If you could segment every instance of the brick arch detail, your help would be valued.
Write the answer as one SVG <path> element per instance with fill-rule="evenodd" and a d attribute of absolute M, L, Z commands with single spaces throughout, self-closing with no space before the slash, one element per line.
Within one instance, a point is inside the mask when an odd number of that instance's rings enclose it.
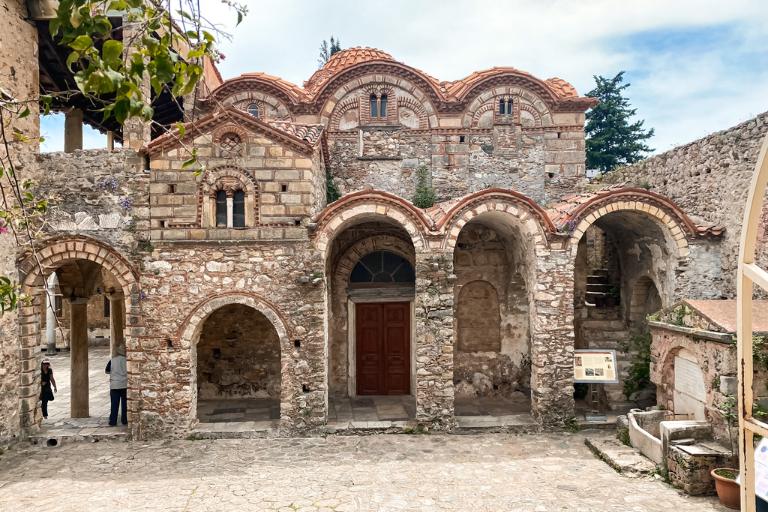
<path fill-rule="evenodd" d="M 432 98 L 423 92 L 421 85 L 407 77 L 400 77 L 395 74 L 374 74 L 364 73 L 359 77 L 350 77 L 344 78 L 347 71 L 356 69 L 354 66 L 330 81 L 323 87 L 327 87 L 333 83 L 341 84 L 332 89 L 337 94 L 326 96 L 328 91 L 321 92 L 318 97 L 323 107 L 319 109 L 321 123 L 328 126 L 333 113 L 339 103 L 344 102 L 347 96 L 351 95 L 358 99 L 359 95 L 356 91 L 365 91 L 366 95 L 370 94 L 370 89 L 381 90 L 388 87 L 391 91 L 389 97 L 399 97 L 395 88 L 399 88 L 411 95 L 419 102 L 427 117 L 427 121 L 430 128 L 437 127 L 437 117 L 434 103 L 438 98 Z M 321 105 L 317 104 L 316 109 Z"/>
<path fill-rule="evenodd" d="M 217 190 L 225 190 L 229 194 L 240 188 L 249 196 L 253 198 L 252 221 L 254 225 L 259 224 L 259 185 L 253 176 L 244 169 L 236 166 L 222 166 L 206 170 L 198 186 L 197 213 L 197 223 L 201 228 L 205 225 L 203 217 L 205 201 L 210 201 Z"/>
<path fill-rule="evenodd" d="M 341 119 L 345 113 L 351 110 L 360 108 L 360 101 L 358 97 L 354 95 L 350 95 L 335 106 L 329 126 L 333 130 L 340 130 L 339 126 Z M 358 117 L 358 124 L 359 122 L 359 115 Z"/>
<path fill-rule="evenodd" d="M 229 292 L 210 296 L 198 303 L 182 322 L 177 332 L 176 339 L 171 341 L 175 347 L 185 349 L 191 348 L 205 321 L 213 312 L 222 307 L 234 304 L 240 304 L 250 307 L 264 315 L 275 328 L 281 343 L 281 350 L 289 350 L 287 344 L 292 332 L 287 321 L 274 304 L 256 294 L 240 292 Z"/>
<path fill-rule="evenodd" d="M 20 359 L 19 416 L 21 431 L 25 435 L 39 429 L 42 417 L 38 410 L 39 384 L 39 367 L 42 356 L 39 350 L 40 323 L 38 318 L 43 304 L 45 273 L 53 272 L 58 266 L 71 261 L 84 260 L 98 264 L 113 275 L 121 287 L 125 302 L 125 323 L 124 336 L 128 353 L 137 350 L 137 338 L 141 330 L 140 287 L 137 273 L 127 258 L 111 246 L 93 238 L 81 235 L 55 237 L 41 241 L 38 245 L 37 256 L 28 253 L 18 265 L 22 292 L 32 298 L 19 307 L 18 312 Z M 128 411 L 129 426 L 134 424 L 133 411 Z M 128 401 L 134 400 L 134 391 L 129 388 Z"/>
<path fill-rule="evenodd" d="M 542 246 L 547 248 L 548 244 L 547 234 L 556 231 L 554 226 L 544 210 L 529 198 L 514 191 L 499 189 L 490 189 L 467 196 L 449 211 L 437 226 L 446 233 L 442 244 L 445 249 L 453 250 L 462 228 L 474 218 L 488 212 L 498 212 L 509 216 L 511 220 L 519 225 L 523 233 L 532 236 L 534 243 L 534 247 Z"/>
<path fill-rule="evenodd" d="M 484 92 L 488 94 L 477 95 L 469 102 L 462 117 L 462 127 L 471 127 L 480 113 L 480 109 L 495 109 L 499 98 L 512 98 L 516 110 L 527 106 L 526 110 L 530 111 L 543 126 L 550 126 L 553 122 L 551 113 L 555 104 L 550 103 L 540 93 L 521 83 L 515 83 L 516 87 L 502 86 L 493 87 L 492 82 Z"/>
<path fill-rule="evenodd" d="M 600 218 L 614 212 L 634 212 L 652 218 L 663 230 L 667 231 L 677 248 L 678 257 L 683 258 L 688 256 L 690 252 L 687 237 L 698 235 L 698 230 L 695 225 L 680 208 L 671 201 L 657 194 L 641 189 L 624 189 L 619 191 L 599 195 L 585 203 L 571 213 L 569 224 L 575 226 L 570 237 L 571 251 L 575 258 L 579 241 L 589 227 Z"/>
<path fill-rule="evenodd" d="M 392 235 L 375 235 L 358 240 L 344 252 L 333 269 L 334 289 L 341 289 L 348 283 L 352 271 L 359 260 L 368 254 L 378 251 L 386 251 L 391 252 L 400 256 L 407 260 L 415 270 L 415 256 L 412 244 Z"/>
<path fill-rule="evenodd" d="M 317 249 L 327 258 L 330 244 L 337 235 L 357 220 L 383 218 L 391 220 L 404 229 L 410 236 L 414 249 L 418 252 L 426 248 L 427 243 L 423 235 L 433 227 L 432 221 L 420 210 L 404 199 L 386 192 L 365 190 L 346 195 L 330 205 L 315 218 L 316 228 L 314 238 Z"/>
<path fill-rule="evenodd" d="M 415 112 L 419 122 L 419 129 L 427 129 L 429 126 L 429 117 L 423 105 L 415 99 L 406 97 L 397 97 L 397 106 L 407 108 Z"/>

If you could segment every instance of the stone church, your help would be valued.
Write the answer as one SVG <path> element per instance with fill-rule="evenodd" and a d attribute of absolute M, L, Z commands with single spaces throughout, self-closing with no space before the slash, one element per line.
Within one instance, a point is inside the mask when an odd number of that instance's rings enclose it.
<path fill-rule="evenodd" d="M 200 90 L 179 102 L 158 100 L 156 115 L 167 131 L 132 120 L 123 128 L 105 125 L 83 105 L 62 105 L 67 117 L 66 152 L 30 155 L 26 168 L 53 204 L 34 253 L 22 250 L 14 258 L 19 280 L 30 299 L 19 308 L 13 339 L 3 339 L 4 432 L 30 433 L 44 425 L 37 399 L 48 302 L 43 283 L 55 283 L 68 329 L 62 342 L 72 354 L 72 415 L 88 415 L 88 327 L 99 318 L 88 304 L 108 302 L 111 345 L 127 349 L 129 426 L 133 438 L 184 436 L 221 421 L 284 434 L 337 431 L 345 428 L 438 429 L 485 425 L 471 417 L 500 418 L 532 425 L 561 425 L 575 416 L 574 350 L 595 347 L 617 349 L 620 379 L 602 390 L 603 405 L 618 410 L 628 404 L 622 388 L 633 356 L 622 343 L 630 333 L 644 329 L 645 316 L 680 299 L 732 297 L 738 230 L 721 208 L 695 200 L 696 189 L 711 190 L 722 170 L 710 157 L 709 171 L 682 158 L 665 159 L 659 167 L 700 170 L 686 190 L 673 178 L 638 184 L 588 184 L 585 167 L 584 112 L 596 103 L 559 77 L 543 79 L 511 67 L 497 67 L 445 82 L 373 48 L 350 48 L 335 54 L 300 86 L 259 71 L 224 80 L 210 61 Z M 44 37 L 44 20 L 31 23 L 18 16 L 14 34 L 37 42 L 21 56 L 31 87 L 62 88 L 55 50 Z M 81 151 L 83 121 L 111 134 L 123 147 Z M 420 178 L 435 193 L 434 205 L 422 209 L 412 203 Z M 752 145 L 730 167 L 750 169 Z M 200 165 L 185 164 L 195 147 Z M 341 195 L 329 203 L 329 186 Z"/>

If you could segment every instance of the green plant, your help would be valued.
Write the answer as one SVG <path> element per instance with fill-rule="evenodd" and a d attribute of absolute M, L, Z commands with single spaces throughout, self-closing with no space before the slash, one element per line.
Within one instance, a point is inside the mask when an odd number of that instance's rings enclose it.
<path fill-rule="evenodd" d="M 327 205 L 339 199 L 341 196 L 340 192 L 337 187 L 330 172 L 331 171 L 326 171 L 326 199 Z"/>
<path fill-rule="evenodd" d="M 726 395 L 724 399 L 717 405 L 717 408 L 726 423 L 729 437 L 731 452 L 733 454 L 734 441 L 733 438 L 733 426 L 738 417 L 737 404 L 737 400 L 735 396 L 731 395 Z"/>
<path fill-rule="evenodd" d="M 415 194 L 413 198 L 413 204 L 420 208 L 428 208 L 434 205 L 435 201 L 435 194 L 431 184 L 431 178 L 429 170 L 425 165 L 420 165 L 416 171 L 416 185 Z"/>
<path fill-rule="evenodd" d="M 565 430 L 571 433 L 577 433 L 582 429 L 575 417 L 569 417 L 564 422 L 564 426 Z"/>
<path fill-rule="evenodd" d="M 617 437 L 620 442 L 626 446 L 631 446 L 631 442 L 629 434 L 629 429 L 627 428 L 622 428 L 617 430 Z"/>
<path fill-rule="evenodd" d="M 624 381 L 623 390 L 625 396 L 629 400 L 633 394 L 649 386 L 651 382 L 650 377 L 651 345 L 651 335 L 648 331 L 631 337 L 623 344 L 625 349 L 629 352 L 633 354 L 628 376 Z"/>
<path fill-rule="evenodd" d="M 674 316 L 672 320 L 673 325 L 680 326 L 684 326 L 684 320 L 685 316 L 689 313 L 688 308 L 684 305 L 679 305 L 674 309 L 672 313 Z"/>
<path fill-rule="evenodd" d="M 738 475 L 738 471 L 730 469 L 724 468 L 719 468 L 714 471 L 716 475 L 717 475 L 730 480 L 735 480 Z"/>
<path fill-rule="evenodd" d="M 768 370 L 768 337 L 765 336 L 753 335 L 752 342 L 753 340 L 753 362 L 756 370 Z"/>

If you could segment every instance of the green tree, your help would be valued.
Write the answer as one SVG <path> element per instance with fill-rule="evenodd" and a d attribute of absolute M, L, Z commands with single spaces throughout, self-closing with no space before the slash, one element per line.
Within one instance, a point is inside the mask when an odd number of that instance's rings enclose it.
<path fill-rule="evenodd" d="M 414 205 L 420 208 L 428 208 L 434 205 L 435 201 L 435 194 L 430 182 L 430 174 L 429 169 L 424 165 L 420 165 L 416 172 L 416 183 L 415 192 L 413 200 Z"/>
<path fill-rule="evenodd" d="M 602 173 L 608 172 L 621 165 L 630 164 L 641 160 L 645 154 L 654 150 L 643 142 L 655 135 L 653 129 L 644 129 L 644 120 L 630 121 L 636 114 L 637 109 L 631 107 L 630 102 L 623 92 L 631 85 L 624 82 L 624 70 L 612 78 L 594 76 L 596 87 L 586 95 L 598 99 L 599 103 L 586 113 L 586 146 L 587 168 L 597 169 Z"/>
<path fill-rule="evenodd" d="M 329 60 L 331 56 L 338 52 L 342 50 L 340 43 L 340 39 L 336 38 L 332 35 L 330 38 L 330 45 L 327 40 L 323 40 L 320 47 L 320 51 L 318 61 L 318 67 L 322 67 Z"/>
<path fill-rule="evenodd" d="M 73 95 L 83 95 L 102 113 L 105 120 L 111 118 L 122 125 L 130 116 L 153 122 L 152 99 L 142 85 L 147 80 L 156 95 L 167 89 L 175 98 L 192 92 L 202 76 L 204 58 L 218 60 L 220 55 L 216 48 L 216 36 L 228 36 L 202 16 L 197 0 L 181 0 L 170 9 L 159 2 L 142 0 L 60 0 L 55 17 L 49 22 L 50 31 L 57 44 L 67 52 L 66 64 L 73 74 L 77 89 L 26 98 L 15 98 L 0 95 L 0 236 L 10 234 L 17 246 L 26 248 L 35 253 L 36 225 L 48 208 L 47 199 L 33 196 L 33 182 L 21 179 L 18 173 L 17 144 L 38 144 L 42 139 L 31 140 L 13 125 L 16 121 L 37 113 L 37 104 L 43 113 L 48 113 L 56 99 L 60 105 Z M 9 276 L 0 275 L 0 312 L 15 309 L 26 297 L 20 296 L 18 283 Z M 247 11 L 246 7 L 231 0 L 220 1 L 235 11 L 239 24 Z M 120 32 L 111 22 L 117 14 L 123 18 L 122 34 L 131 34 L 123 38 L 116 37 Z M 197 164 L 195 147 L 185 146 L 191 156 L 184 165 L 189 166 Z"/>

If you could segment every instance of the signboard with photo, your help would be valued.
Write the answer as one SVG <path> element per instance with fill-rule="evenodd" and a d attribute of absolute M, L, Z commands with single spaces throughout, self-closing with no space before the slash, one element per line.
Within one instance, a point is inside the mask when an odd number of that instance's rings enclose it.
<path fill-rule="evenodd" d="M 618 383 L 618 378 L 617 371 L 615 350 L 589 349 L 583 349 L 579 350 L 575 350 L 574 363 L 574 383 L 611 384 Z"/>

